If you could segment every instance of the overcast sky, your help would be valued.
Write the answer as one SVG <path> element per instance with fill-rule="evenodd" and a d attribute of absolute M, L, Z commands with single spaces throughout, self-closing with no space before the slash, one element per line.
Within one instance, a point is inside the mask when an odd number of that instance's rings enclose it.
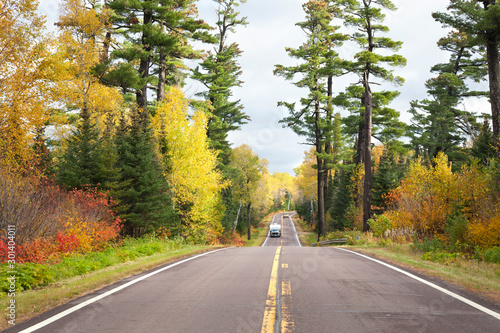
<path fill-rule="evenodd" d="M 243 72 L 242 78 L 243 86 L 234 90 L 234 98 L 239 99 L 252 121 L 239 131 L 230 134 L 230 139 L 234 147 L 244 143 L 250 145 L 259 156 L 268 160 L 270 172 L 287 172 L 294 175 L 293 169 L 302 163 L 304 151 L 310 147 L 300 144 L 306 140 L 297 136 L 289 129 L 283 127 L 277 122 L 287 113 L 284 109 L 276 107 L 278 101 L 292 102 L 307 94 L 307 90 L 297 88 L 283 78 L 273 76 L 274 64 L 292 65 L 296 62 L 286 54 L 285 47 L 298 47 L 305 39 L 304 33 L 294 24 L 304 20 L 302 5 L 306 0 L 250 0 L 238 8 L 242 16 L 246 16 L 250 24 L 245 28 L 240 28 L 235 34 L 230 36 L 230 42 L 237 42 L 243 51 L 243 56 L 239 59 Z M 395 69 L 395 74 L 405 79 L 404 86 L 396 88 L 402 93 L 391 106 L 401 112 L 401 120 L 409 122 L 407 111 L 411 100 L 422 99 L 426 97 L 425 81 L 431 77 L 430 68 L 435 64 L 448 61 L 449 54 L 438 49 L 435 43 L 448 32 L 430 16 L 434 11 L 445 11 L 449 0 L 392 0 L 399 10 L 387 15 L 384 23 L 391 30 L 386 36 L 405 43 L 399 53 L 408 59 L 407 67 Z M 211 24 L 215 23 L 216 2 L 212 0 L 200 0 L 198 4 L 200 17 Z M 57 17 L 57 4 L 60 0 L 41 0 L 41 9 L 47 16 L 49 26 Z M 478 112 L 489 112 L 487 104 L 481 101 L 468 101 L 468 108 Z M 202 90 L 202 86 L 190 81 L 185 88 L 186 96 L 191 97 Z M 336 92 L 344 91 L 346 84 L 355 83 L 355 79 L 351 77 L 335 81 L 334 88 Z M 351 58 L 357 50 L 349 46 L 339 49 L 340 55 L 345 58 Z M 373 87 L 374 91 L 381 88 Z"/>

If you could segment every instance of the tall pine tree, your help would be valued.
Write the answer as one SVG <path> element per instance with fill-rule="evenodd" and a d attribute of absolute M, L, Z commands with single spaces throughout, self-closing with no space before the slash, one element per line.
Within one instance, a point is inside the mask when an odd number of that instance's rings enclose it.
<path fill-rule="evenodd" d="M 116 137 L 116 142 L 118 154 L 118 166 L 121 170 L 121 182 L 127 184 L 126 188 L 118 194 L 119 205 L 122 211 L 122 216 L 125 220 L 125 234 L 137 236 L 162 226 L 166 227 L 174 233 L 179 230 L 180 226 L 172 225 L 174 216 L 171 199 L 168 194 L 167 182 L 163 174 L 161 163 L 156 153 L 157 149 L 153 140 L 147 112 L 140 109 L 134 109 L 129 123 L 123 115 Z"/>
<path fill-rule="evenodd" d="M 451 13 L 433 13 L 433 17 L 439 22 L 456 29 L 460 32 L 466 34 L 470 40 L 471 45 L 479 45 L 486 48 L 486 55 L 488 67 L 489 87 L 489 95 L 491 106 L 492 126 L 494 141 L 495 153 L 497 158 L 499 153 L 498 146 L 499 131 L 500 97 L 500 61 L 499 54 L 500 32 L 500 3 L 496 0 L 454 0 L 449 3 L 448 9 Z"/>
<path fill-rule="evenodd" d="M 102 155 L 100 150 L 101 146 L 101 141 L 100 136 L 95 124 L 91 123 L 89 108 L 83 108 L 80 113 L 81 119 L 73 133 L 68 140 L 66 148 L 63 155 L 59 160 L 57 164 L 58 173 L 58 182 L 65 187 L 69 189 L 90 187 L 93 188 L 98 187 L 104 180 L 101 176 L 100 168 Z"/>
<path fill-rule="evenodd" d="M 117 63 L 110 62 L 112 69 L 104 78 L 105 82 L 120 86 L 125 92 L 134 92 L 137 106 L 146 110 L 148 103 L 148 90 L 153 87 L 159 91 L 158 99 L 162 100 L 168 76 L 177 73 L 167 73 L 169 60 L 174 62 L 176 58 L 193 57 L 194 51 L 185 44 L 191 39 L 211 40 L 206 31 L 210 28 L 206 23 L 196 17 L 196 7 L 193 0 L 172 1 L 168 0 L 112 0 L 107 3 L 108 8 L 113 12 L 112 20 L 115 31 L 121 35 L 126 40 L 122 47 L 113 51 L 110 57 L 115 60 L 122 59 Z M 153 69 L 155 64 L 159 64 L 157 72 L 158 77 L 154 76 Z"/>
<path fill-rule="evenodd" d="M 276 65 L 275 74 L 283 76 L 286 80 L 292 80 L 297 76 L 301 76 L 300 80 L 294 83 L 297 87 L 306 87 L 309 91 L 308 96 L 301 99 L 302 109 L 295 110 L 295 103 L 280 102 L 279 105 L 286 106 L 290 114 L 281 121 L 297 133 L 307 137 L 309 142 L 316 147 L 317 164 L 318 218 L 318 239 L 326 233 L 325 211 L 326 203 L 325 196 L 328 177 L 324 175 L 329 171 L 325 161 L 329 159 L 326 147 L 330 147 L 333 121 L 330 96 L 331 78 L 342 74 L 339 57 L 334 48 L 347 39 L 346 35 L 337 32 L 338 27 L 332 25 L 336 8 L 330 6 L 330 1 L 310 1 L 303 5 L 307 21 L 296 23 L 306 33 L 307 41 L 297 49 L 287 48 L 289 55 L 294 58 L 300 59 L 302 63 L 296 66 L 287 67 Z"/>
<path fill-rule="evenodd" d="M 479 82 L 485 78 L 487 71 L 484 50 L 470 43 L 468 36 L 458 32 L 452 32 L 446 37 L 441 39 L 438 43 L 439 48 L 452 53 L 449 62 L 435 65 L 430 70 L 439 76 L 426 81 L 427 90 L 431 98 L 420 101 L 412 101 L 410 112 L 413 116 L 412 125 L 407 129 L 416 153 L 432 159 L 436 157 L 439 152 L 443 152 L 448 155 L 450 161 L 460 161 L 465 159 L 462 145 L 469 137 L 474 137 L 478 129 L 475 117 L 471 111 L 460 110 L 462 100 L 468 97 L 485 96 L 487 92 L 471 91 L 467 85 L 468 81 L 474 81 Z"/>
<path fill-rule="evenodd" d="M 333 3 L 338 5 L 343 14 L 343 19 L 346 26 L 351 27 L 357 30 L 353 35 L 353 39 L 358 45 L 361 50 L 355 56 L 355 60 L 351 65 L 350 70 L 359 76 L 359 83 L 363 88 L 361 100 L 363 116 L 363 121 L 360 126 L 358 144 L 361 150 L 359 156 L 364 163 L 363 210 L 363 231 L 367 231 L 369 227 L 367 221 L 371 216 L 371 200 L 372 178 L 371 151 L 372 127 L 374 103 L 374 96 L 372 92 L 372 78 L 377 78 L 397 84 L 401 84 L 403 79 L 393 75 L 392 71 L 385 66 L 406 66 L 406 58 L 394 53 L 400 49 L 402 42 L 394 41 L 387 37 L 377 37 L 377 34 L 389 32 L 389 28 L 381 24 L 385 18 L 383 11 L 396 11 L 396 6 L 389 0 L 337 0 Z"/>
<path fill-rule="evenodd" d="M 237 43 L 229 43 L 230 33 L 235 33 L 237 26 L 244 26 L 248 24 L 245 17 L 241 18 L 236 10 L 239 5 L 245 3 L 247 0 L 213 0 L 218 3 L 216 28 L 218 32 L 213 39 L 217 41 L 213 51 L 210 51 L 200 66 L 193 70 L 193 78 L 201 82 L 208 90 L 199 94 L 211 103 L 211 109 L 208 113 L 209 118 L 207 130 L 207 134 L 211 147 L 219 151 L 221 160 L 225 164 L 227 164 L 231 148 L 227 138 L 228 133 L 238 129 L 250 119 L 244 112 L 240 100 L 231 100 L 234 88 L 241 86 L 242 82 L 239 78 L 242 72 L 237 60 L 242 52 Z"/>

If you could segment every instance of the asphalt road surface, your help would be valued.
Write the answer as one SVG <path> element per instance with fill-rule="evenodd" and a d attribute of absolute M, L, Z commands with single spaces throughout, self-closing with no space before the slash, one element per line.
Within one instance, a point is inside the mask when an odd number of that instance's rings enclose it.
<path fill-rule="evenodd" d="M 289 213 L 281 213 L 274 215 L 272 223 L 277 223 L 282 225 L 281 229 L 282 233 L 281 237 L 270 237 L 268 231 L 268 235 L 262 246 L 301 246 L 293 221 L 293 216 L 295 213 L 291 212 Z"/>
<path fill-rule="evenodd" d="M 500 333 L 500 309 L 463 292 L 445 286 L 441 283 L 422 280 L 414 274 L 344 249 L 327 247 L 321 248 L 300 247 L 289 217 L 283 217 L 283 234 L 281 238 L 268 238 L 263 247 L 222 249 L 188 259 L 127 279 L 107 288 L 69 303 L 8 330 L 8 332 L 146 332 L 188 333 L 229 332 L 302 332 L 306 333 L 329 332 L 467 332 Z M 274 217 L 281 223 L 281 216 L 290 214 L 282 214 Z"/>

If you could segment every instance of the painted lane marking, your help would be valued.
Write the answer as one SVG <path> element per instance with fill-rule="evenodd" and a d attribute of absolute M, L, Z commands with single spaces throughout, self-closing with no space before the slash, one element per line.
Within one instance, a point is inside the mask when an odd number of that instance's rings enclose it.
<path fill-rule="evenodd" d="M 191 257 L 162 268 L 140 277 L 129 282 L 104 293 L 100 295 L 90 299 L 55 315 L 39 323 L 19 332 L 20 333 L 29 333 L 35 331 L 48 325 L 70 314 L 104 298 L 113 294 L 134 284 L 159 273 L 169 269 L 200 257 L 208 255 L 220 251 L 228 249 L 224 248 L 204 253 Z"/>
<path fill-rule="evenodd" d="M 294 214 L 290 215 L 289 216 L 290 221 L 292 225 L 295 235 L 296 240 L 299 247 L 302 247 L 299 237 L 294 224 L 292 218 L 293 215 L 297 215 L 296 214 L 295 212 Z"/>
<path fill-rule="evenodd" d="M 290 281 L 286 280 L 282 280 L 282 295 L 281 293 L 282 300 L 282 307 L 281 312 L 282 316 L 281 321 L 281 333 L 290 333 L 294 331 L 294 325 L 291 308 L 292 304 L 291 287 Z"/>
<path fill-rule="evenodd" d="M 277 287 L 278 273 L 280 254 L 281 250 L 281 246 L 279 246 L 276 251 L 273 263 L 270 280 L 263 321 L 261 333 L 274 333 L 274 327 L 276 319 L 276 310 Z"/>
<path fill-rule="evenodd" d="M 442 292 L 475 308 L 499 320 L 500 320 L 500 314 L 468 299 L 450 291 L 435 284 L 418 277 L 410 273 L 398 268 L 381 261 L 359 253 L 345 249 L 341 248 L 337 248 L 337 249 L 357 255 L 365 258 L 385 266 L 418 281 Z"/>

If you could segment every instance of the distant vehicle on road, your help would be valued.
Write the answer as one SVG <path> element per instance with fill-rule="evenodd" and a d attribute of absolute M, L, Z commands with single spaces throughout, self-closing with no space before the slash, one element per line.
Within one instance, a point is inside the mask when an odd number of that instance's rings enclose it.
<path fill-rule="evenodd" d="M 279 224 L 271 224 L 270 227 L 270 236 L 273 237 L 281 237 L 281 225 Z"/>

